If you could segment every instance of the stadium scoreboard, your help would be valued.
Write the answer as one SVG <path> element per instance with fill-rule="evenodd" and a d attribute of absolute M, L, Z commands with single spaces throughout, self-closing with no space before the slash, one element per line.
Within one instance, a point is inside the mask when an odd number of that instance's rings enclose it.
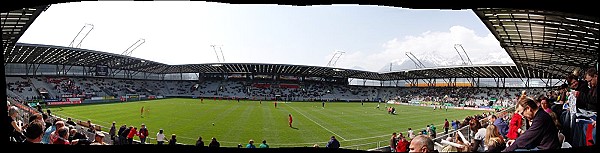
<path fill-rule="evenodd" d="M 106 65 L 97 65 L 96 68 L 96 76 L 107 76 L 108 74 L 108 66 Z"/>

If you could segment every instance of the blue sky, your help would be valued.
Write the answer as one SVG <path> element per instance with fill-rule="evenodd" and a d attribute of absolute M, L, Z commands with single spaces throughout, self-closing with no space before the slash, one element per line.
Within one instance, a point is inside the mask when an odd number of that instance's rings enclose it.
<path fill-rule="evenodd" d="M 512 62 L 506 53 L 484 25 L 471 10 L 415 10 L 390 7 L 355 5 L 297 6 L 224 4 L 201 2 L 77 2 L 52 5 L 46 12 L 42 13 L 18 42 L 67 46 L 83 26 L 87 23 L 94 24 L 94 29 L 82 43 L 81 48 L 120 54 L 139 39 L 143 38 L 147 41 L 134 51 L 132 56 L 169 64 L 189 64 L 218 62 L 211 44 L 221 45 L 227 63 L 268 63 L 325 66 L 336 49 L 347 52 L 339 60 L 336 67 L 347 68 L 359 67 L 371 71 L 377 71 L 391 62 L 401 62 L 406 60 L 405 52 L 409 51 L 420 57 L 452 60 L 456 53 L 453 48 L 453 43 L 461 43 L 473 59 L 474 63 L 483 64 L 490 61 Z"/>

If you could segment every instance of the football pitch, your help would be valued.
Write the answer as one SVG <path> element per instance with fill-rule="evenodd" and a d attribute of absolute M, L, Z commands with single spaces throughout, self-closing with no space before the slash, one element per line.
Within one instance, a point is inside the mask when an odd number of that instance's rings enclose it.
<path fill-rule="evenodd" d="M 388 145 L 392 132 L 401 132 L 406 135 L 407 128 L 411 128 L 416 132 L 425 128 L 427 124 L 435 124 L 438 132 L 443 132 L 444 119 L 453 120 L 458 119 L 462 121 L 464 117 L 481 113 L 484 111 L 462 110 L 434 110 L 429 107 L 381 104 L 379 109 L 376 108 L 377 103 L 366 103 L 362 106 L 360 102 L 331 102 L 322 107 L 322 102 L 278 102 L 276 109 L 273 101 L 262 101 L 262 105 L 257 101 L 214 100 L 204 99 L 202 104 L 198 99 L 169 98 L 157 100 L 117 103 L 64 106 L 50 108 L 54 114 L 64 118 L 71 117 L 76 121 L 80 120 L 84 121 L 91 120 L 93 124 L 98 124 L 102 126 L 102 130 L 108 132 L 113 121 L 117 122 L 117 129 L 124 124 L 128 126 L 132 125 L 139 128 L 143 122 L 149 130 L 149 138 L 146 143 L 156 144 L 155 137 L 159 129 L 164 129 L 165 135 L 169 139 L 172 133 L 177 135 L 177 142 L 193 146 L 200 135 L 207 146 L 210 142 L 210 138 L 214 137 L 220 142 L 222 147 L 235 147 L 239 144 L 246 145 L 250 139 L 254 140 L 257 147 L 264 139 L 272 148 L 283 147 L 300 147 L 318 145 L 323 148 L 331 136 L 335 136 L 340 142 L 342 148 L 366 150 L 377 147 L 378 142 L 383 146 Z M 393 115 L 387 113 L 385 106 L 395 106 L 397 114 Z M 293 127 L 288 127 L 288 113 L 293 116 Z M 145 111 L 141 114 L 142 106 Z M 135 140 L 140 139 L 136 135 Z"/>

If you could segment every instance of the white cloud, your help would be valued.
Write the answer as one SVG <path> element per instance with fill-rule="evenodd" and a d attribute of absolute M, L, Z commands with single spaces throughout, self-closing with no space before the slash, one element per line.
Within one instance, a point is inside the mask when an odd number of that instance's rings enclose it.
<path fill-rule="evenodd" d="M 456 65 L 456 63 L 461 63 L 460 59 L 454 48 L 454 44 L 462 44 L 468 55 L 474 64 L 487 64 L 492 62 L 513 63 L 507 53 L 500 47 L 499 43 L 491 33 L 483 37 L 477 35 L 473 30 L 460 26 L 453 26 L 447 31 L 428 31 L 416 36 L 406 36 L 402 38 L 394 38 L 382 44 L 382 50 L 371 54 L 365 54 L 361 52 L 351 53 L 344 57 L 343 62 L 339 63 L 340 67 L 349 68 L 356 66 L 364 67 L 370 71 L 379 71 L 382 67 L 391 62 L 400 63 L 409 60 L 405 53 L 410 51 L 420 60 L 434 60 L 438 66 L 449 65 Z M 459 50 L 463 56 L 464 57 L 462 50 Z"/>

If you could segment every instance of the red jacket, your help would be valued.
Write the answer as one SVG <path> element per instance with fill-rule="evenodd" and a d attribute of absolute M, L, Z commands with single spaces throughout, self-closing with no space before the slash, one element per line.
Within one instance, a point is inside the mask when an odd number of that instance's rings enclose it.
<path fill-rule="evenodd" d="M 136 129 L 134 128 L 132 129 L 131 129 L 127 137 L 129 139 L 133 138 L 135 135 L 138 135 L 138 133 Z"/>
<path fill-rule="evenodd" d="M 407 149 L 410 144 L 410 142 L 409 142 L 404 139 L 404 142 L 403 139 L 400 139 L 397 144 L 396 147 L 396 152 L 407 152 Z"/>
<path fill-rule="evenodd" d="M 511 140 L 514 140 L 519 136 L 518 129 L 520 129 L 522 125 L 522 118 L 518 113 L 514 113 L 513 117 L 512 117 L 510 122 L 509 125 L 509 129 L 507 134 L 507 138 Z"/>
<path fill-rule="evenodd" d="M 141 138 L 146 138 L 148 136 L 148 132 L 147 128 L 141 128 L 139 131 L 139 135 L 137 135 Z"/>

